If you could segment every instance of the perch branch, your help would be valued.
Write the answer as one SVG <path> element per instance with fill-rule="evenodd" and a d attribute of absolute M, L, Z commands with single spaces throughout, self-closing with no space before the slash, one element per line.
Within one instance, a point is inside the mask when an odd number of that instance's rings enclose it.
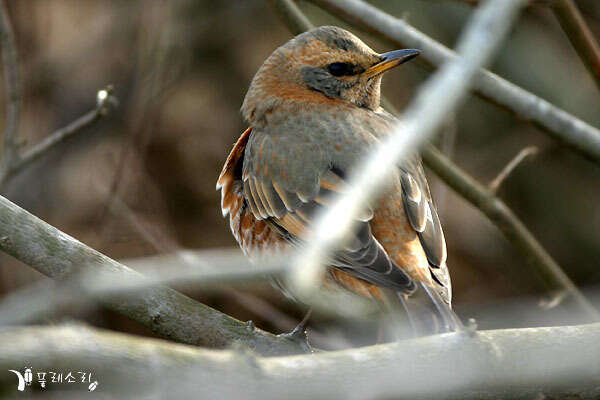
<path fill-rule="evenodd" d="M 473 84 L 473 88 L 477 94 L 512 111 L 521 117 L 534 123 L 556 139 L 572 148 L 593 161 L 600 164 L 600 131 L 590 125 L 559 108 L 495 74 L 483 69 L 476 74 Z M 457 56 L 453 51 L 419 31 L 405 21 L 396 18 L 360 0 L 309 0 L 313 3 L 354 26 L 388 40 L 396 46 L 416 48 L 424 51 L 419 58 L 428 61 L 431 65 L 439 66 Z"/>
<path fill-rule="evenodd" d="M 584 18 L 573 0 L 554 0 L 551 7 L 559 23 L 564 31 L 586 67 L 595 81 L 597 86 L 600 88 L 600 47 L 593 34 L 590 30 Z"/>
<path fill-rule="evenodd" d="M 236 342 L 243 342 L 263 354 L 287 354 L 301 351 L 299 345 L 288 339 L 276 336 L 258 329 L 250 329 L 248 325 L 189 298 L 165 286 L 155 285 L 125 295 L 115 296 L 105 299 L 103 303 L 113 310 L 147 327 L 162 337 L 185 343 L 213 347 L 224 347 Z M 55 279 L 64 280 L 78 273 L 93 272 L 100 280 L 103 275 L 119 276 L 127 282 L 137 278 L 144 279 L 140 274 L 94 250 L 46 223 L 4 198 L 0 196 L 0 249 L 40 272 Z"/>
<path fill-rule="evenodd" d="M 375 398 L 414 399 L 470 399 L 561 398 L 594 399 L 600 397 L 600 324 L 574 326 L 481 331 L 472 337 L 465 334 L 445 334 L 381 345 L 309 355 L 263 358 L 241 348 L 234 350 L 211 350 L 75 325 L 44 327 L 36 326 L 0 329 L 0 367 L 3 381 L 16 382 L 16 378 L 5 371 L 30 365 L 36 370 L 92 370 L 103 392 L 121 395 L 127 390 L 139 397 L 189 398 L 192 393 L 196 398 L 327 399 L 370 399 Z"/>

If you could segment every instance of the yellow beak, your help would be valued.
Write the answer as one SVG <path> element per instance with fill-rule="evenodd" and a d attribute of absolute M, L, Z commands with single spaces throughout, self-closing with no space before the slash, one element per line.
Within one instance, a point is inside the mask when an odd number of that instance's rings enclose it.
<path fill-rule="evenodd" d="M 381 54 L 381 61 L 375 64 L 362 73 L 368 78 L 376 76 L 390 69 L 410 60 L 419 55 L 422 51 L 415 49 L 404 49 L 400 50 L 397 50 Z"/>

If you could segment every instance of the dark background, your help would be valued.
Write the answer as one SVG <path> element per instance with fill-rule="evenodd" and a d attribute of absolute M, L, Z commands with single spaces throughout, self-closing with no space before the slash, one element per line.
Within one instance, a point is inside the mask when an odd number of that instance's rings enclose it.
<path fill-rule="evenodd" d="M 180 248 L 197 249 L 236 246 L 226 219 L 222 219 L 215 182 L 229 150 L 246 126 L 238 111 L 250 80 L 264 59 L 292 36 L 264 1 L 215 1 L 191 0 L 165 1 L 48 0 L 34 2 L 8 1 L 17 40 L 24 97 L 19 135 L 30 146 L 95 106 L 96 91 L 112 83 L 121 105 L 105 119 L 66 142 L 14 179 L 3 191 L 8 198 L 53 225 L 111 257 L 121 259 L 174 251 Z M 488 183 L 517 152 L 529 145 L 539 146 L 541 154 L 520 166 L 498 192 L 576 283 L 591 296 L 600 281 L 600 168 L 564 147 L 528 123 L 473 95 L 445 128 L 446 141 L 455 141 L 450 151 L 454 161 L 481 182 Z M 476 316 L 482 328 L 570 323 L 579 320 L 567 303 L 549 311 L 536 306 L 547 294 L 522 257 L 480 212 L 443 186 L 432 176 L 432 187 L 438 202 L 448 244 L 456 310 L 463 317 Z M 549 9 L 534 5 L 525 12 L 491 68 L 495 72 L 595 126 L 600 126 L 600 98 L 598 90 Z M 209 290 L 178 286 L 180 290 L 242 320 L 253 319 L 260 327 L 278 332 L 300 320 L 303 311 L 266 284 Z M 452 46 L 473 8 L 460 1 L 411 0 L 391 2 L 380 0 L 372 3 L 408 22 L 448 46 Z M 413 61 L 386 75 L 383 91 L 401 110 L 431 72 L 422 64 Z M 146 334 L 144 329 L 99 307 L 81 309 L 77 304 L 42 318 L 51 322 L 78 317 L 93 325 Z M 0 293 L 6 293 L 45 277 L 3 254 L 0 258 Z M 600 3 L 592 0 L 577 2 L 596 36 L 600 29 Z M 315 24 L 345 25 L 311 5 L 300 3 Z M 350 29 L 380 53 L 393 48 L 354 29 Z M 313 318 L 314 329 L 333 329 L 334 323 L 324 316 Z M 283 311 L 286 319 L 264 306 Z"/>

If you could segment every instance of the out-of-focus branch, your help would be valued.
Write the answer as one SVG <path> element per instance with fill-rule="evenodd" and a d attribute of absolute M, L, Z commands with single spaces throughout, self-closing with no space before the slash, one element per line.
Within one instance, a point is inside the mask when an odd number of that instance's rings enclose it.
<path fill-rule="evenodd" d="M 19 145 L 17 140 L 21 101 L 21 91 L 19 73 L 18 57 L 13 30 L 8 13 L 5 2 L 0 0 L 0 45 L 1 47 L 7 108 L 4 135 L 3 163 L 5 167 L 11 163 L 18 156 L 19 150 Z"/>
<path fill-rule="evenodd" d="M 117 295 L 104 299 L 103 303 L 113 310 L 149 328 L 160 336 L 184 343 L 214 347 L 224 347 L 236 342 L 242 342 L 264 354 L 285 354 L 302 352 L 300 345 L 290 340 L 257 329 L 195 301 L 165 286 L 155 285 L 123 295 Z M 77 273 L 92 272 L 100 279 L 107 274 L 111 277 L 120 276 L 125 281 L 143 277 L 136 272 L 96 251 L 37 218 L 6 199 L 0 196 L 0 249 L 42 273 L 55 279 L 63 280 Z"/>
<path fill-rule="evenodd" d="M 192 393 L 195 398 L 310 399 L 314 398 L 343 399 L 393 398 L 398 399 L 462 399 L 564 398 L 593 399 L 600 397 L 600 324 L 577 326 L 481 331 L 473 337 L 463 334 L 445 334 L 381 345 L 309 355 L 263 358 L 243 350 L 210 350 L 80 326 L 25 327 L 0 329 L 0 369 L 5 370 L 30 365 L 37 370 L 92 370 L 104 393 L 114 394 L 135 393 L 135 397 L 189 398 Z"/>
<path fill-rule="evenodd" d="M 289 30 L 295 35 L 314 28 L 314 27 L 310 21 L 292 0 L 266 0 L 276 12 L 282 20 L 286 21 L 286 24 Z"/>
<path fill-rule="evenodd" d="M 104 271 L 100 274 L 95 270 L 85 270 L 56 282 L 37 282 L 12 292 L 3 298 L 0 304 L 0 326 L 27 323 L 62 307 L 76 302 L 80 306 L 97 301 L 142 290 L 147 290 L 161 284 L 175 284 L 180 283 L 193 284 L 197 287 L 208 288 L 215 285 L 228 285 L 244 282 L 262 281 L 271 277 L 282 276 L 285 269 L 283 261 L 272 257 L 269 263 L 265 262 L 255 266 L 237 249 L 207 251 L 181 251 L 166 255 L 124 260 L 123 264 L 143 273 L 125 275 L 119 272 Z"/>
<path fill-rule="evenodd" d="M 473 84 L 474 91 L 485 99 L 502 106 L 542 128 L 552 136 L 595 162 L 600 164 L 600 131 L 561 109 L 491 72 L 483 69 L 476 74 Z M 457 56 L 453 51 L 419 31 L 404 20 L 397 19 L 373 6 L 359 0 L 309 0 L 313 3 L 330 12 L 337 17 L 360 29 L 374 34 L 389 41 L 399 47 L 417 48 L 424 51 L 419 59 L 428 61 L 432 65 L 439 66 Z"/>
<path fill-rule="evenodd" d="M 600 314 L 583 295 L 556 262 L 534 237 L 518 218 L 499 198 L 495 197 L 493 192 L 486 189 L 430 144 L 423 149 L 423 157 L 426 164 L 447 184 L 468 201 L 483 212 L 505 235 L 510 242 L 523 254 L 526 261 L 549 290 L 556 290 L 567 293 L 572 297 L 586 315 L 594 321 L 600 320 Z M 279 13 L 282 20 L 295 35 L 302 32 L 299 28 L 306 30 L 311 28 L 313 24 L 292 20 L 297 13 Z M 396 115 L 399 115 L 389 101 L 382 97 L 382 104 L 389 111 Z M 278 0 L 279 3 L 291 3 L 291 0 Z M 488 204 L 484 209 L 481 204 Z"/>
<path fill-rule="evenodd" d="M 168 254 L 124 260 L 124 264 L 144 274 L 123 274 L 120 270 L 110 271 L 103 269 L 86 269 L 56 282 L 38 282 L 12 292 L 3 298 L 0 304 L 0 326 L 29 323 L 62 307 L 76 303 L 81 307 L 118 296 L 125 296 L 129 293 L 149 290 L 161 284 L 190 284 L 209 290 L 216 285 L 234 285 L 266 280 L 270 278 L 283 278 L 290 254 L 271 255 L 254 264 L 237 249 L 204 250 L 198 251 L 182 250 Z M 326 299 L 314 299 L 318 309 L 325 312 L 330 311 L 326 305 L 321 303 L 334 301 L 347 307 L 348 311 L 341 315 L 351 318 L 363 318 L 377 311 L 374 303 L 345 291 L 338 291 L 331 293 L 325 292 Z"/>
<path fill-rule="evenodd" d="M 520 9 L 525 4 L 524 0 L 491 0 L 478 8 L 462 35 L 457 47 L 460 57 L 456 57 L 447 63 L 421 87 L 415 98 L 408 107 L 391 133 L 361 167 L 356 169 L 361 173 L 350 178 L 350 188 L 318 222 L 308 241 L 307 246 L 299 256 L 292 271 L 290 282 L 300 295 L 308 298 L 316 289 L 315 281 L 322 270 L 322 262 L 345 240 L 353 220 L 363 207 L 379 192 L 395 167 L 406 155 L 420 147 L 431 137 L 447 115 L 461 104 L 472 80 L 481 66 L 487 63 L 509 30 Z"/>
<path fill-rule="evenodd" d="M 440 3 L 447 2 L 454 2 L 463 3 L 468 5 L 475 6 L 479 5 L 482 1 L 483 0 L 429 0 L 432 2 L 436 2 Z M 553 0 L 528 0 L 527 2 L 527 6 L 547 6 L 551 4 Z"/>
<path fill-rule="evenodd" d="M 594 36 L 573 0 L 554 0 L 551 7 L 562 28 L 566 34 L 599 88 L 600 88 L 600 47 Z"/>
<path fill-rule="evenodd" d="M 0 171 L 0 188 L 18 173 L 26 168 L 63 141 L 80 132 L 106 115 L 112 107 L 116 106 L 117 102 L 116 98 L 112 94 L 112 85 L 97 92 L 97 104 L 95 108 L 89 111 L 77 119 L 66 126 L 55 131 L 39 143 L 23 153 L 22 155 L 17 154 L 11 159 L 12 161 L 4 164 L 2 171 Z"/>

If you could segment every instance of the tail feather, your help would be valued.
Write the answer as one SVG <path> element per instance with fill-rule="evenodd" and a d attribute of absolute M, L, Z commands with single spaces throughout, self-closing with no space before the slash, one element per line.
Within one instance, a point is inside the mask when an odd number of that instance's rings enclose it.
<path fill-rule="evenodd" d="M 449 304 L 445 302 L 435 290 L 422 283 L 419 283 L 415 292 L 409 296 L 399 292 L 395 292 L 391 295 L 392 299 L 387 295 L 389 307 L 395 307 L 391 303 L 395 301 L 396 304 L 400 302 L 406 313 L 407 318 L 411 328 L 413 336 L 418 337 L 463 330 L 464 326 L 459 318 L 454 312 Z"/>

